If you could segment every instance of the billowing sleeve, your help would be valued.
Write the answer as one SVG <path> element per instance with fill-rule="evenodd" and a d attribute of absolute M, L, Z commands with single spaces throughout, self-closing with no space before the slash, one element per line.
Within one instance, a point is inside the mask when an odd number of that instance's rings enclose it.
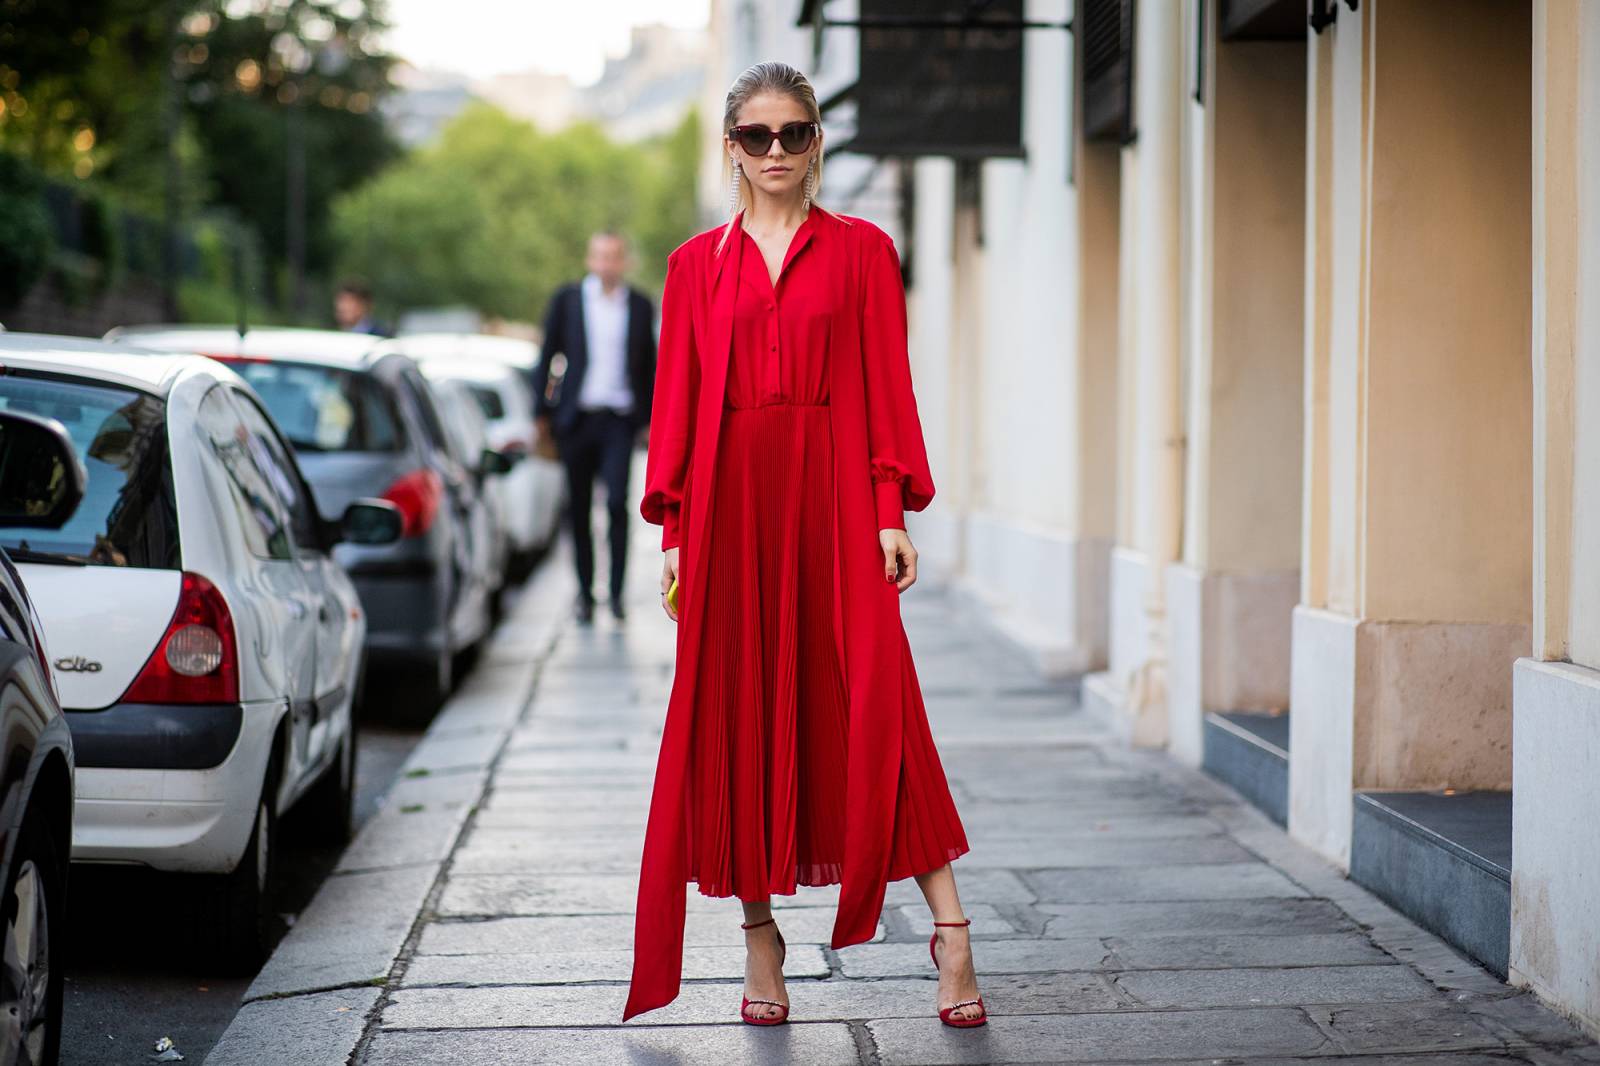
<path fill-rule="evenodd" d="M 904 529 L 904 510 L 921 511 L 932 500 L 934 490 L 912 386 L 907 341 L 907 313 L 899 261 L 893 242 L 882 232 L 869 236 L 863 271 L 862 333 L 868 445 L 879 529 Z"/>
<path fill-rule="evenodd" d="M 692 443 L 693 417 L 698 388 L 699 371 L 691 317 L 693 299 L 691 269 L 680 250 L 670 257 L 662 299 L 661 333 L 656 362 L 644 496 L 640 511 L 647 522 L 663 526 L 663 551 L 679 546 L 681 534 L 681 511 Z"/>

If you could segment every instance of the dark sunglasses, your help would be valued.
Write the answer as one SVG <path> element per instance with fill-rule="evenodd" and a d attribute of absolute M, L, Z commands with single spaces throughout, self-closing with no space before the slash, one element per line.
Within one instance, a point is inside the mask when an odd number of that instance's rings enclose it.
<path fill-rule="evenodd" d="M 774 140 L 778 141 L 787 154 L 801 154 L 810 148 L 818 132 L 817 124 L 810 122 L 793 122 L 775 131 L 763 125 L 742 125 L 731 127 L 729 137 L 736 141 L 750 156 L 766 156 Z"/>

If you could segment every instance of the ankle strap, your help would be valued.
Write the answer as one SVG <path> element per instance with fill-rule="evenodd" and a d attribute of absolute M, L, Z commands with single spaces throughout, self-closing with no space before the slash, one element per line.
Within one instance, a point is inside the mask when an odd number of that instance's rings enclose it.
<path fill-rule="evenodd" d="M 764 921 L 753 923 L 741 923 L 741 929 L 745 930 L 749 930 L 762 927 L 771 924 L 775 923 L 775 917 L 770 917 Z"/>
<path fill-rule="evenodd" d="M 946 922 L 934 921 L 933 924 L 936 927 L 965 927 L 970 926 L 972 921 L 969 917 L 959 921 Z"/>

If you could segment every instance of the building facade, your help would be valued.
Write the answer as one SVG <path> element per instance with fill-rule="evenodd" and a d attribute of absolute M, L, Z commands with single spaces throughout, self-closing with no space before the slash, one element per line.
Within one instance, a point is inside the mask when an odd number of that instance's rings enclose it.
<path fill-rule="evenodd" d="M 869 215 L 896 233 L 907 268 L 913 370 L 939 496 L 911 529 L 928 568 L 1050 674 L 1083 676 L 1083 700 L 1131 743 L 1162 748 L 1235 784 L 1312 849 L 1479 961 L 1600 1033 L 1600 4 L 1590 0 L 1310 1 L 1272 0 L 1026 0 L 1023 36 L 1022 158 L 874 160 L 891 174 Z M 853 3 L 720 0 L 721 17 L 849 18 Z M 778 57 L 809 65 L 809 41 L 788 37 Z M 853 77 L 848 58 L 833 54 L 830 77 Z"/>

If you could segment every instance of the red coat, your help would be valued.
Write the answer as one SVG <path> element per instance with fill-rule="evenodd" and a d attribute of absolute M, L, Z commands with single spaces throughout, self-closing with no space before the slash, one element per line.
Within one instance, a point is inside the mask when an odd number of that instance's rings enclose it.
<path fill-rule="evenodd" d="M 934 493 L 911 385 L 904 295 L 894 243 L 872 223 L 818 211 L 810 221 L 810 255 L 826 257 L 828 269 L 811 274 L 836 287 L 829 345 L 830 419 L 837 486 L 835 631 L 848 691 L 849 711 L 845 860 L 832 944 L 835 949 L 873 937 L 886 889 L 902 747 L 903 679 L 910 668 L 895 585 L 886 581 L 877 530 L 902 525 L 901 509 L 921 510 Z M 744 241 L 726 240 L 721 226 L 690 239 L 669 256 L 643 511 L 647 521 L 668 526 L 667 543 L 680 539 L 678 663 L 697 663 L 704 618 L 698 611 L 708 555 L 714 548 L 706 535 L 729 362 L 735 296 Z M 678 669 L 669 701 L 642 859 L 636 916 L 634 969 L 624 1019 L 672 1002 L 680 985 L 687 875 L 683 796 L 696 680 L 693 669 Z"/>

